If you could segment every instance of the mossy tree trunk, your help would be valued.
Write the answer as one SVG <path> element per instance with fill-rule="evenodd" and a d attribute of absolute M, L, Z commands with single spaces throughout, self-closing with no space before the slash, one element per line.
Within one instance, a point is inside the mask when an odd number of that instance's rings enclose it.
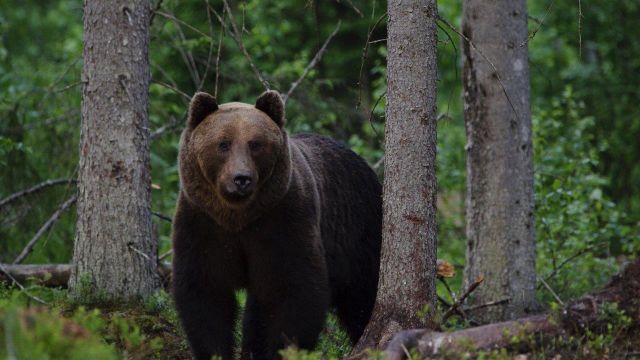
<path fill-rule="evenodd" d="M 463 34 L 473 45 L 463 38 L 464 60 L 464 112 L 467 137 L 467 193 L 466 206 L 467 236 L 467 257 L 464 282 L 469 286 L 478 276 L 484 276 L 484 282 L 469 298 L 474 305 L 510 297 L 507 306 L 485 308 L 482 314 L 477 314 L 479 320 L 490 322 L 521 317 L 533 310 L 535 303 L 535 263 L 534 200 L 529 78 L 527 40 L 527 0 L 500 0 L 488 2 L 465 0 L 463 6 Z"/>
<path fill-rule="evenodd" d="M 94 294 L 100 292 L 109 300 L 127 300 L 152 294 L 160 285 L 156 274 L 157 244 L 153 241 L 150 208 L 151 203 L 148 110 L 148 90 L 150 78 L 148 55 L 150 5 L 148 0 L 118 1 L 86 0 L 84 4 L 84 54 L 82 112 L 79 175 L 78 219 L 70 286 L 77 296 L 83 290 L 89 290 Z"/>
<path fill-rule="evenodd" d="M 380 277 L 376 302 L 372 317 L 362 337 L 352 353 L 357 356 L 368 347 L 379 347 L 395 333 L 403 329 L 428 326 L 436 303 L 435 283 L 437 230 L 435 217 L 436 181 L 435 173 L 436 155 L 436 86 L 437 74 L 436 51 L 436 28 L 437 8 L 435 0 L 422 1 L 408 0 L 393 0 L 388 2 L 388 17 L 387 100 L 386 104 L 383 225 L 383 232 Z"/>

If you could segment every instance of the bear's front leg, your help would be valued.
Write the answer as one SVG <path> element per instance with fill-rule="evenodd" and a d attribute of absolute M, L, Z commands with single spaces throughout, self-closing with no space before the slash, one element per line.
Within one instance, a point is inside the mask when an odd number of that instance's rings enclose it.
<path fill-rule="evenodd" d="M 205 288 L 188 277 L 174 277 L 174 283 L 180 284 L 174 286 L 175 304 L 190 346 L 196 360 L 204 359 L 209 360 L 213 356 L 219 356 L 223 359 L 233 359 L 233 328 L 237 310 L 237 306 L 233 291 L 224 291 L 220 289 Z"/>
<path fill-rule="evenodd" d="M 213 355 L 228 359 L 233 359 L 234 338 L 233 333 L 237 312 L 237 304 L 234 292 L 234 287 L 241 272 L 234 263 L 238 257 L 236 248 L 229 246 L 227 242 L 216 239 L 210 220 L 204 215 L 196 210 L 181 195 L 174 220 L 173 246 L 174 250 L 173 273 L 172 283 L 176 308 L 191 348 L 196 359 L 210 359 Z"/>
<path fill-rule="evenodd" d="M 288 241 L 282 246 L 270 246 L 270 241 L 264 241 L 259 244 L 254 244 L 249 261 L 250 275 L 247 301 L 243 323 L 242 358 L 247 360 L 266 359 L 280 359 L 279 351 L 292 344 L 303 349 L 312 350 L 315 346 L 319 335 L 324 326 L 326 314 L 330 304 L 330 291 L 327 272 L 322 248 L 317 246 L 317 242 L 306 239 L 305 242 Z"/>

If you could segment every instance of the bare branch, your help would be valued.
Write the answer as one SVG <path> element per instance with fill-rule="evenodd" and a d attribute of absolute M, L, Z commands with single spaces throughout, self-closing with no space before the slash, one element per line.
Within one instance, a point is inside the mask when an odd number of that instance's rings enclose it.
<path fill-rule="evenodd" d="M 78 181 L 75 179 L 62 178 L 58 179 L 47 180 L 32 187 L 25 190 L 20 191 L 10 195 L 4 199 L 0 200 L 0 209 L 5 206 L 24 196 L 30 195 L 41 191 L 47 188 L 58 185 L 75 183 Z"/>
<path fill-rule="evenodd" d="M 564 302 L 561 299 L 557 294 L 544 279 L 540 279 L 541 282 L 544 286 L 551 294 L 554 298 L 560 305 L 564 306 Z"/>
<path fill-rule="evenodd" d="M 468 307 L 463 309 L 466 312 L 471 312 L 488 307 L 506 304 L 512 300 L 509 296 L 508 298 L 500 299 L 501 300 L 491 301 L 486 303 Z"/>
<path fill-rule="evenodd" d="M 175 131 L 179 129 L 178 122 L 177 118 L 175 116 L 171 116 L 171 120 L 168 124 L 161 127 L 156 130 L 150 135 L 150 140 L 154 140 L 162 136 L 167 133 L 169 133 Z M 184 116 L 183 118 L 183 123 L 184 121 Z"/>
<path fill-rule="evenodd" d="M 158 259 L 159 262 L 162 261 L 169 256 L 173 254 L 173 250 L 172 249 L 168 251 L 160 256 Z"/>
<path fill-rule="evenodd" d="M 238 29 L 236 24 L 234 20 L 232 12 L 227 0 L 223 0 L 224 6 L 228 15 L 229 20 L 233 30 L 232 33 L 232 37 L 247 60 L 255 75 L 262 85 L 264 86 L 265 90 L 270 90 L 269 83 L 265 79 L 261 73 L 253 62 L 251 57 L 246 49 L 242 40 L 242 33 Z M 224 25 L 224 21 L 217 13 L 214 9 L 210 7 L 214 12 L 220 22 L 220 23 Z"/>
<path fill-rule="evenodd" d="M 32 250 L 34 246 L 41 236 L 49 230 L 58 220 L 63 213 L 77 201 L 77 195 L 73 195 L 73 196 L 66 200 L 39 229 L 19 255 L 16 258 L 12 264 L 19 264 L 29 255 Z"/>
<path fill-rule="evenodd" d="M 162 86 L 167 88 L 175 92 L 183 97 L 188 100 L 191 100 L 191 97 L 187 94 L 176 87 L 161 81 L 152 79 L 151 82 Z"/>
<path fill-rule="evenodd" d="M 221 19 L 222 22 L 220 30 L 218 46 L 216 58 L 215 69 L 216 73 L 215 77 L 214 98 L 217 99 L 219 79 L 220 69 L 220 60 L 222 49 L 223 40 L 225 31 L 224 19 L 226 14 L 226 10 L 227 9 L 223 8 Z M 209 7 L 208 1 L 207 4 Z"/>
<path fill-rule="evenodd" d="M 447 310 L 443 316 L 443 322 L 451 316 L 466 299 L 483 281 L 484 279 L 485 278 L 479 277 L 471 284 L 467 290 L 459 299 L 455 301 L 451 307 Z"/>
<path fill-rule="evenodd" d="M 173 221 L 171 217 L 164 214 L 158 212 L 152 211 L 152 214 L 157 217 L 161 219 L 166 221 L 171 222 Z"/>
<path fill-rule="evenodd" d="M 314 57 L 305 68 L 302 74 L 296 81 L 292 83 L 289 89 L 282 99 L 285 104 L 288 99 L 308 73 L 312 68 L 316 66 L 321 59 L 325 52 L 329 43 L 338 32 L 341 25 L 341 21 L 338 22 L 334 30 L 325 41 Z"/>
<path fill-rule="evenodd" d="M 379 24 L 387 15 L 386 11 L 385 13 L 380 16 L 376 21 L 373 26 L 368 29 L 367 38 L 362 52 L 361 61 L 361 66 L 359 71 L 358 80 L 359 93 L 358 94 L 358 100 L 355 108 L 359 108 L 361 104 L 362 94 L 362 87 L 361 87 L 363 71 L 364 69 L 364 65 L 367 59 L 369 46 L 370 45 L 371 37 L 374 31 Z"/>
<path fill-rule="evenodd" d="M 544 24 L 544 22 L 550 11 L 555 1 L 551 0 L 547 8 L 545 14 L 543 18 L 539 20 L 531 17 L 528 18 L 534 19 L 534 20 L 538 25 L 529 35 L 523 42 L 520 46 L 521 47 L 525 46 L 530 40 L 532 40 Z"/>
<path fill-rule="evenodd" d="M 36 296 L 31 294 L 26 290 L 24 286 L 13 277 L 11 273 L 6 270 L 3 264 L 0 264 L 0 270 L 20 288 L 22 292 L 30 298 L 42 304 L 47 304 L 47 302 Z"/>

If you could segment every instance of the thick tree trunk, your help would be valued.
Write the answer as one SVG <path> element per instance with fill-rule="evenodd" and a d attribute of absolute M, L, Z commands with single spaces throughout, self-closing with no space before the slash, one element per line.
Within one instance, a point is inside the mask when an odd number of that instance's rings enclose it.
<path fill-rule="evenodd" d="M 385 162 L 382 251 L 379 286 L 374 312 L 365 332 L 352 353 L 359 356 L 367 347 L 377 347 L 389 340 L 394 333 L 403 329 L 428 326 L 436 301 L 435 287 L 437 231 L 435 217 L 436 179 L 435 175 L 436 153 L 436 25 L 437 9 L 435 1 L 395 0 L 388 2 L 388 38 L 387 93 L 385 139 Z"/>
<path fill-rule="evenodd" d="M 535 307 L 535 250 L 533 174 L 528 60 L 527 39 L 527 13 L 526 0 L 500 0 L 488 2 L 465 0 L 463 7 L 463 34 L 472 44 L 463 38 L 465 120 L 467 136 L 467 258 L 465 270 L 465 284 L 471 284 L 479 275 L 484 277 L 484 284 L 471 296 L 470 303 L 479 304 L 507 297 L 511 299 L 506 305 L 487 308 L 476 318 L 484 322 L 512 319 L 528 313 Z"/>
<path fill-rule="evenodd" d="M 159 280 L 156 272 L 157 244 L 153 242 L 150 207 L 150 184 L 148 109 L 148 89 L 150 78 L 148 58 L 148 32 L 150 5 L 147 0 L 114 1 L 86 0 L 84 10 L 84 53 L 82 115 L 80 150 L 78 216 L 70 287 L 75 291 L 87 279 L 92 286 L 106 293 L 109 298 L 121 300 L 150 295 L 159 287 Z"/>

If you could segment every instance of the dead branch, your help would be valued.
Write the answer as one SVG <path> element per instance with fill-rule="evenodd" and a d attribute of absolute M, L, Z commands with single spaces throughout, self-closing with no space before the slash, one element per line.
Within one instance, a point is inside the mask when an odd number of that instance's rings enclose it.
<path fill-rule="evenodd" d="M 368 29 L 366 42 L 362 52 L 361 59 L 361 65 L 358 77 L 358 83 L 359 89 L 358 100 L 356 105 L 356 109 L 360 107 L 362 98 L 362 87 L 361 87 L 363 71 L 364 69 L 364 65 L 367 59 L 368 53 L 371 37 L 374 31 L 379 24 L 387 15 L 386 11 L 385 13 L 380 16 L 376 21 L 373 26 Z"/>
<path fill-rule="evenodd" d="M 2 274 L 0 274 L 0 278 L 4 275 L 14 283 L 20 288 L 22 292 L 30 298 L 42 304 L 47 304 L 47 302 L 36 296 L 29 293 L 25 288 L 7 269 L 5 265 L 1 264 L 0 265 L 0 271 Z"/>
<path fill-rule="evenodd" d="M 619 274 L 615 276 L 607 286 L 600 290 L 576 300 L 567 303 L 559 314 L 557 319 L 548 314 L 535 315 L 516 320 L 497 323 L 446 333 L 421 328 L 399 332 L 386 347 L 385 352 L 389 359 L 397 360 L 406 358 L 403 348 L 416 349 L 422 357 L 432 357 L 445 352 L 450 355 L 459 354 L 466 354 L 470 351 L 477 351 L 518 346 L 519 350 L 528 345 L 527 341 L 531 336 L 550 337 L 584 331 L 583 329 L 606 330 L 607 320 L 601 318 L 601 307 L 607 303 L 617 303 L 620 309 L 636 323 L 640 323 L 640 308 L 637 303 L 640 296 L 640 257 Z"/>
<path fill-rule="evenodd" d="M 31 279 L 37 280 L 37 283 L 51 287 L 63 287 L 67 285 L 67 282 L 70 276 L 72 266 L 69 264 L 55 264 L 21 265 L 0 264 L 4 268 L 5 272 L 4 276 L 0 274 L 0 281 L 10 281 L 25 282 Z"/>
<path fill-rule="evenodd" d="M 225 26 L 224 24 L 226 11 L 224 7 L 223 9 L 221 19 L 222 23 L 221 24 L 219 39 L 216 57 L 215 69 L 216 73 L 215 77 L 214 96 L 217 99 L 219 79 L 220 69 L 220 60 L 222 49 L 223 41 L 225 30 Z M 207 1 L 208 8 L 210 7 Z"/>
<path fill-rule="evenodd" d="M 512 300 L 509 296 L 508 298 L 500 299 L 501 300 L 491 301 L 486 303 L 468 307 L 464 308 L 465 313 L 466 312 L 471 312 L 488 307 L 501 305 L 506 304 Z"/>
<path fill-rule="evenodd" d="M 73 196 L 66 200 L 51 216 L 40 228 L 28 243 L 22 251 L 16 258 L 12 264 L 20 264 L 31 252 L 36 243 L 42 235 L 50 229 L 58 220 L 63 213 L 77 201 L 77 195 L 73 195 Z"/>
<path fill-rule="evenodd" d="M 16 283 L 16 285 L 30 281 L 35 281 L 36 284 L 49 287 L 67 287 L 68 281 L 70 277 L 72 268 L 72 264 L 46 264 L 20 265 L 0 264 L 0 281 L 11 282 Z M 169 284 L 171 276 L 171 265 L 164 262 L 158 262 L 157 272 L 161 277 L 164 284 Z"/>
<path fill-rule="evenodd" d="M 307 75 L 310 70 L 317 65 L 323 56 L 326 50 L 328 45 L 333 38 L 339 30 L 341 25 L 341 21 L 338 21 L 337 25 L 333 32 L 329 35 L 323 44 L 314 57 L 305 68 L 303 72 L 299 78 L 291 84 L 289 89 L 282 99 L 285 104 L 288 99 L 302 81 Z"/>
<path fill-rule="evenodd" d="M 63 178 L 57 179 L 47 180 L 32 187 L 15 193 L 10 195 L 4 199 L 0 200 L 0 209 L 5 206 L 24 196 L 30 195 L 41 191 L 47 188 L 58 185 L 65 184 L 77 183 L 76 179 Z"/>
<path fill-rule="evenodd" d="M 233 30 L 231 33 L 232 37 L 247 60 L 255 75 L 264 87 L 266 91 L 270 89 L 269 83 L 265 79 L 254 63 L 251 57 L 246 49 L 242 40 L 242 33 L 238 29 L 236 24 L 234 20 L 232 12 L 227 0 L 223 0 L 224 6 L 228 15 L 229 20 Z M 224 26 L 224 20 L 217 13 L 214 9 L 210 7 L 222 25 Z"/>
<path fill-rule="evenodd" d="M 163 214 L 159 212 L 152 211 L 152 215 L 153 215 L 163 220 L 167 221 L 171 223 L 172 222 L 172 218 L 170 216 Z"/>
<path fill-rule="evenodd" d="M 152 79 L 151 82 L 162 86 L 171 90 L 175 92 L 183 97 L 188 100 L 191 100 L 191 97 L 187 94 L 176 87 L 166 83 L 158 80 Z"/>
<path fill-rule="evenodd" d="M 459 299 L 455 300 L 452 306 L 447 310 L 443 316 L 443 321 L 446 321 L 458 308 L 475 289 L 484 281 L 484 277 L 478 277 L 469 287 L 463 295 Z"/>

